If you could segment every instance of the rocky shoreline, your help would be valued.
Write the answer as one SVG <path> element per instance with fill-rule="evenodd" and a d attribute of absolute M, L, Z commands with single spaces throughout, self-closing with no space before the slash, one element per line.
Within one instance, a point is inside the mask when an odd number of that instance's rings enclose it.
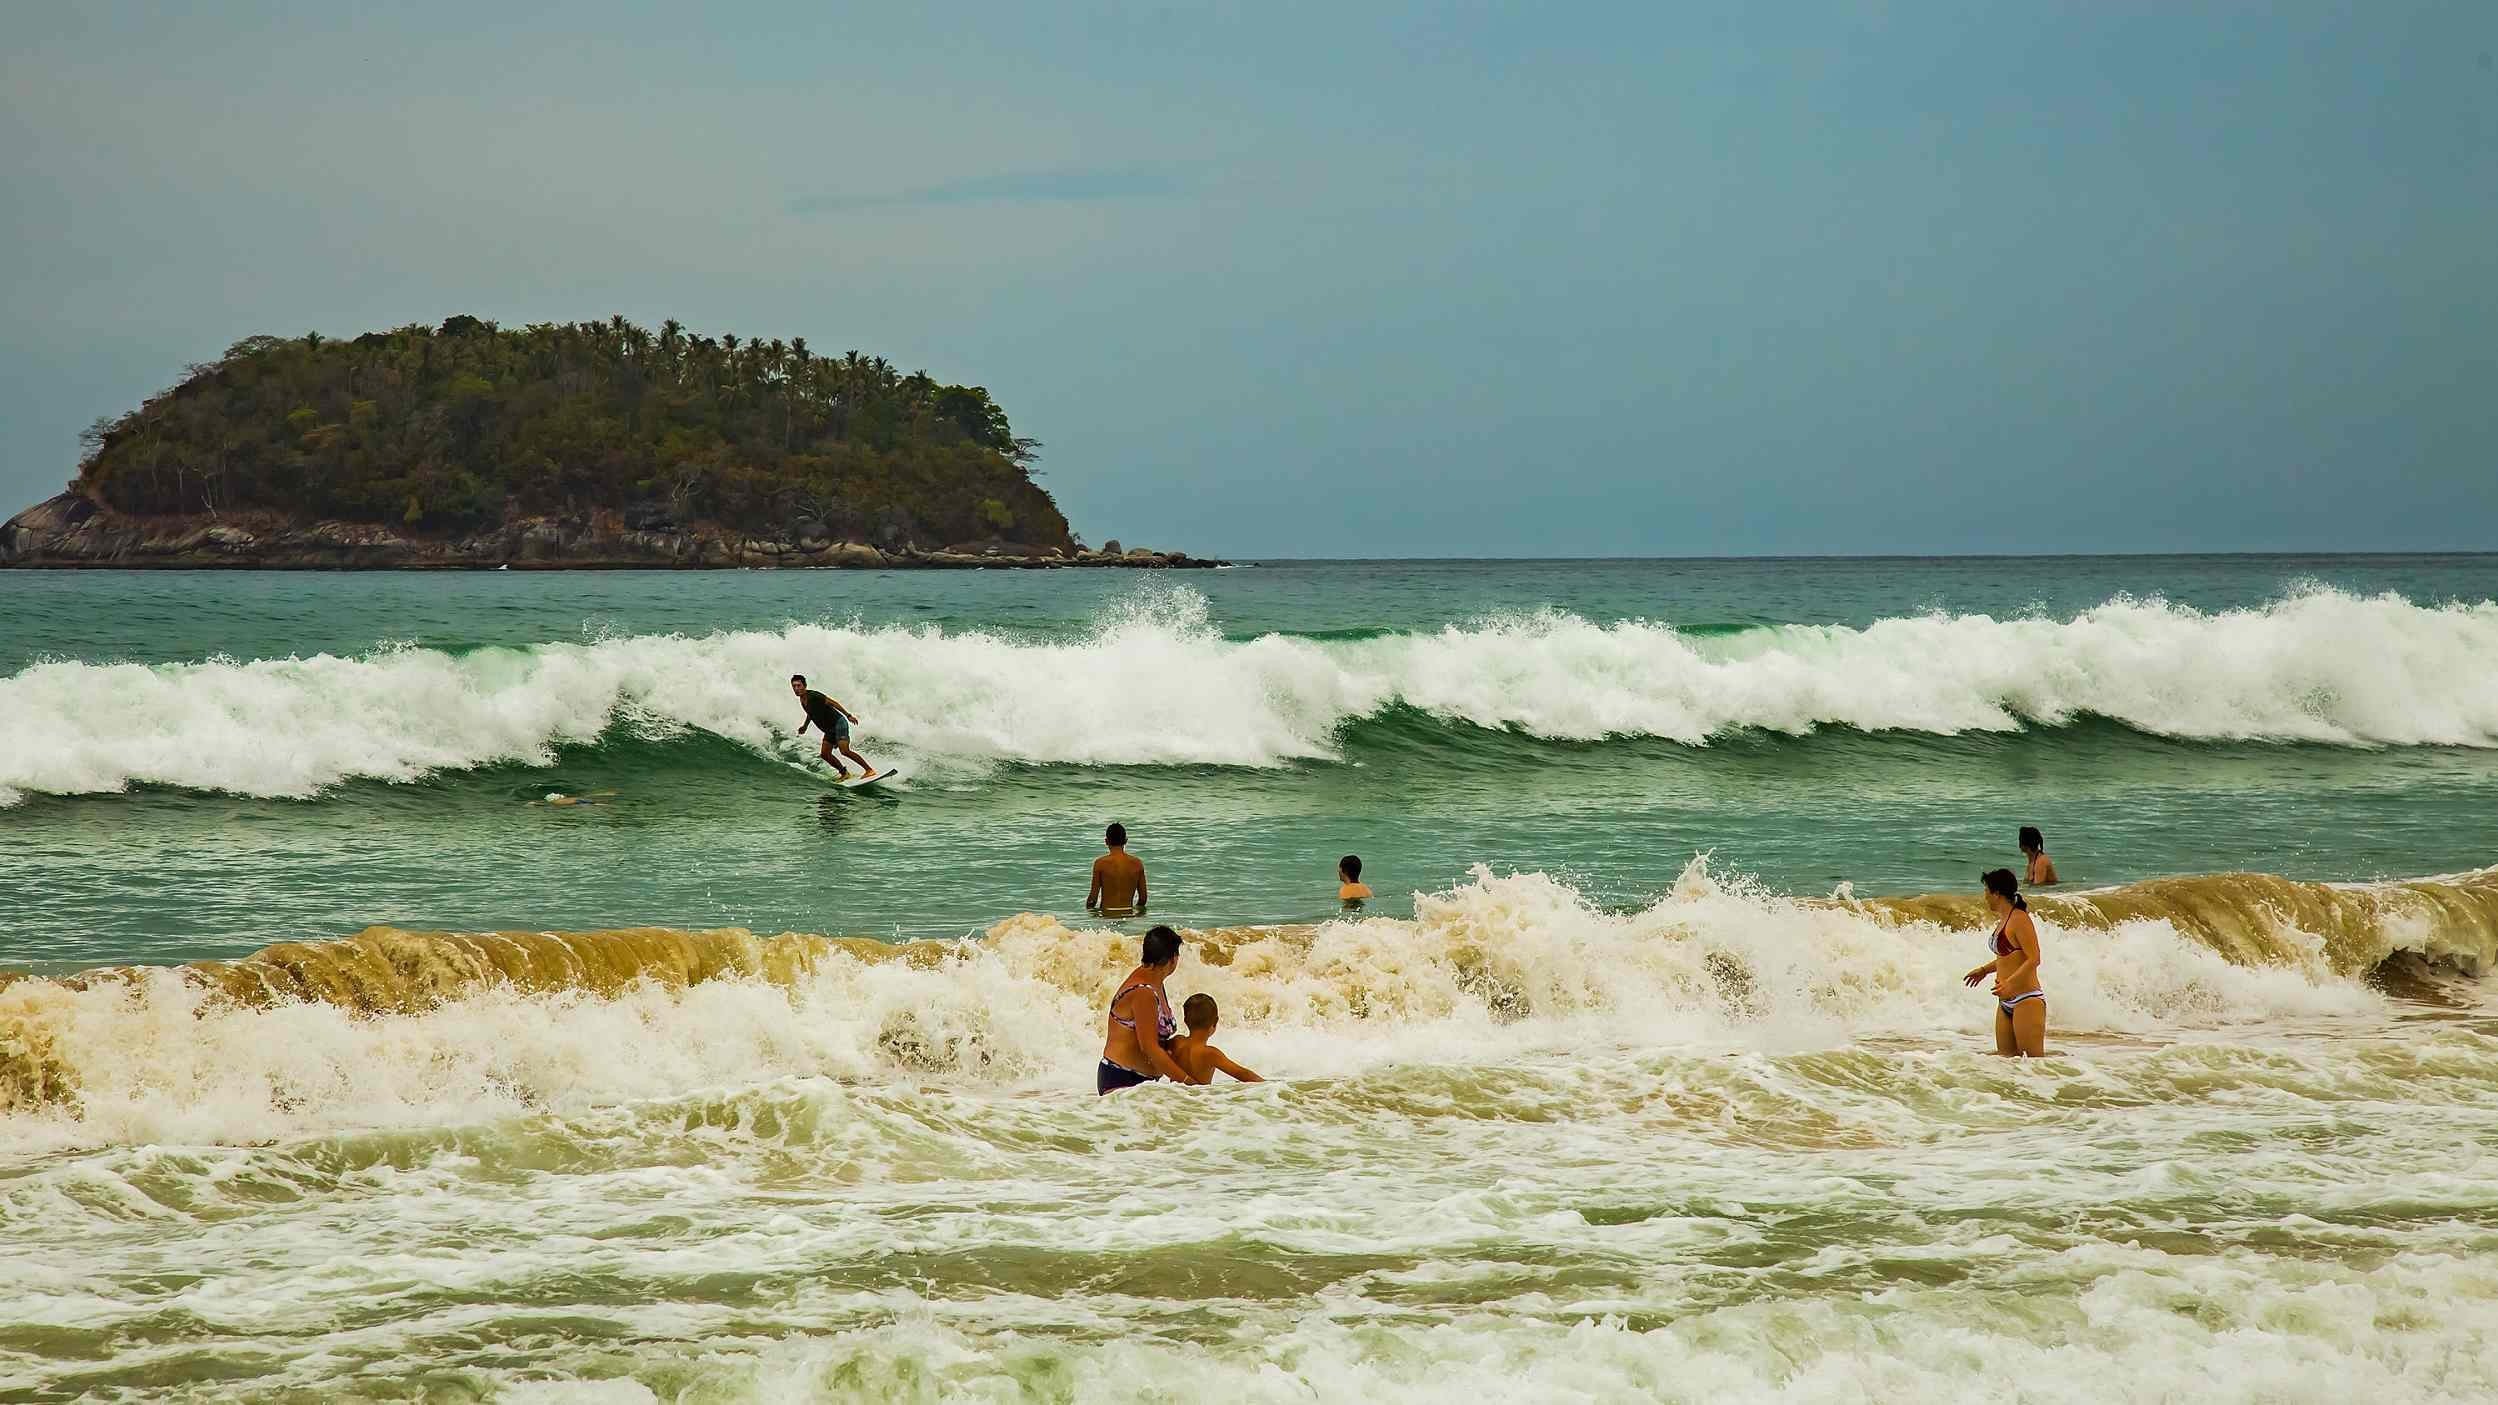
<path fill-rule="evenodd" d="M 78 492 L 65 492 L 0 524 L 0 568 L 43 569 L 484 570 L 501 569 L 905 569 L 1208 568 L 1228 564 L 1175 552 L 1121 549 L 1115 541 L 1099 551 L 993 541 L 924 548 L 914 543 L 891 548 L 831 539 L 809 523 L 797 523 L 785 537 L 760 537 L 702 522 L 682 523 L 604 508 L 575 516 L 518 516 L 491 530 L 455 537 L 415 536 L 370 522 L 297 522 L 273 515 L 251 513 L 143 518 L 122 514 Z"/>

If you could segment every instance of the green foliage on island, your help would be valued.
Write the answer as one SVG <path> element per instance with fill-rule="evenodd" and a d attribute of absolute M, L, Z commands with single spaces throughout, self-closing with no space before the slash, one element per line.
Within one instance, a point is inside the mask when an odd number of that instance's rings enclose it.
<path fill-rule="evenodd" d="M 1072 542 L 1064 517 L 1029 472 L 1038 443 L 1015 436 L 1005 413 L 981 387 L 947 385 L 856 353 L 821 358 L 804 342 L 691 335 L 672 319 L 655 332 L 617 320 L 508 329 L 464 316 L 351 339 L 249 337 L 135 410 L 89 428 L 78 489 L 125 514 L 272 512 L 299 519 L 371 520 L 416 533 L 451 533 L 491 526 L 519 515 L 618 510 L 637 528 L 707 522 L 758 534 L 813 533 L 889 546 L 997 539 L 1057 547 Z"/>

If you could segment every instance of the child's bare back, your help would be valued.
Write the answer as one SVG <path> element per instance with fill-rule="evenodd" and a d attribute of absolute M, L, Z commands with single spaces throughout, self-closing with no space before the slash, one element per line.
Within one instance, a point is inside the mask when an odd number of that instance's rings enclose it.
<path fill-rule="evenodd" d="M 1220 1016 L 1211 996 L 1199 992 L 1184 1002 L 1182 1013 L 1188 1032 L 1173 1040 L 1167 1047 L 1171 1056 L 1195 1084 L 1209 1084 L 1218 1070 L 1244 1082 L 1263 1082 L 1259 1075 L 1231 1060 L 1210 1042 Z"/>

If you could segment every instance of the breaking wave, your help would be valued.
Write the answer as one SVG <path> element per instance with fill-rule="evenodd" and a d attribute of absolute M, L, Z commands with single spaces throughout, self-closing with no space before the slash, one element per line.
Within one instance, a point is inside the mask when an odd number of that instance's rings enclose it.
<path fill-rule="evenodd" d="M 0 1146 L 249 1141 L 358 1126 L 433 1126 L 809 1076 L 872 1084 L 929 1081 L 1038 1092 L 1085 1087 L 1100 1039 L 1100 1003 L 1134 959 L 1133 937 L 1025 913 L 965 942 L 890 944 L 857 938 L 677 930 L 464 934 L 374 928 L 342 941 L 279 944 L 237 961 L 108 970 L 0 985 Z M 1667 896 L 1639 912 L 1608 913 L 1544 874 L 1490 875 L 1419 901 L 1415 916 L 1194 932 L 1172 991 L 1216 996 L 1231 1053 L 1273 1076 L 1323 1079 L 1396 1063 L 1478 1067 L 1545 1050 L 1813 1050 L 1869 1039 L 1985 1043 L 1992 1003 L 1957 979 L 1982 954 L 1976 906 L 1957 899 L 1789 899 L 1716 879 L 1696 863 Z M 2498 868 L 2449 878 L 2377 885 L 2312 885 L 2256 874 L 2168 880 L 2039 901 L 2056 1035 L 2163 1038 L 2257 1020 L 2383 1014 L 2386 999 L 2369 976 L 2396 957 L 2475 974 L 2498 955 Z"/>
<path fill-rule="evenodd" d="M 351 778 L 403 781 L 496 763 L 552 764 L 557 749 L 623 733 L 653 739 L 712 732 L 767 756 L 795 756 L 787 674 L 811 673 L 867 720 L 866 740 L 922 770 L 998 763 L 1265 766 L 1338 757 L 1347 725 L 1401 707 L 1454 726 L 1509 730 L 1566 742 L 1643 736 L 1694 745 L 1744 730 L 1797 736 L 1825 727 L 1945 734 L 2055 726 L 2092 716 L 2165 737 L 2375 746 L 2498 747 L 2498 603 L 2427 605 L 2316 588 L 2257 609 L 2207 613 L 2154 600 L 2117 598 L 2068 620 L 1931 614 L 1854 627 L 1794 625 L 1691 634 L 1650 622 L 1599 623 L 1553 611 L 1431 631 L 1328 640 L 1279 635 L 1232 641 L 1211 626 L 1203 598 L 1183 588 L 1143 592 L 1075 639 L 1048 640 L 928 628 L 813 625 L 695 637 L 643 636 L 456 653 L 400 647 L 366 655 L 167 664 L 44 662 L 0 680 L 0 803 L 153 784 L 263 796 L 309 796 Z"/>

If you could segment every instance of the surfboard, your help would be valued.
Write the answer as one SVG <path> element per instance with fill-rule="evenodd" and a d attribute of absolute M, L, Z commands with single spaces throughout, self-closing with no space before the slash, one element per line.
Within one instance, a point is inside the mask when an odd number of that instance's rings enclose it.
<path fill-rule="evenodd" d="M 823 784 L 847 790 L 852 790 L 883 783 L 899 775 L 898 768 L 890 768 L 871 777 L 861 778 L 838 779 L 819 763 L 790 761 L 786 763 L 792 770 L 816 780 Z"/>

